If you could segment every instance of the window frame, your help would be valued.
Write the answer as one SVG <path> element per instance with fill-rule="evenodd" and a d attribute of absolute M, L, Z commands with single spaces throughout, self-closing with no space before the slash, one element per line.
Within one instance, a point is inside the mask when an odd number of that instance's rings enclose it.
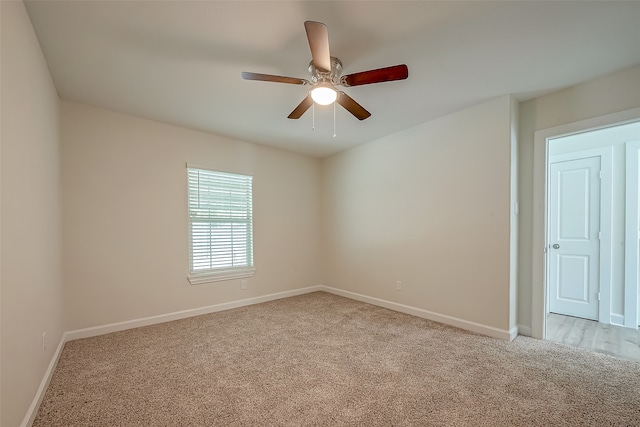
<path fill-rule="evenodd" d="M 253 252 L 253 178 L 254 176 L 218 170 L 207 167 L 187 163 L 186 167 L 187 171 L 187 204 L 188 236 L 189 244 L 188 253 L 189 283 L 193 285 L 212 282 L 246 278 L 253 276 L 255 272 Z M 203 270 L 194 270 L 193 265 L 194 258 L 193 231 L 193 226 L 194 222 L 203 222 L 203 218 L 195 218 L 192 210 L 191 197 L 192 187 L 190 181 L 190 176 L 192 171 L 198 171 L 207 172 L 221 176 L 249 178 L 248 183 L 249 196 L 248 199 L 248 220 L 246 220 L 248 225 L 248 248 L 244 247 L 247 252 L 247 265 L 237 266 L 227 266 L 214 268 Z M 214 221 L 209 219 L 211 223 L 225 223 L 224 219 Z M 232 217 L 229 217 L 229 223 L 234 222 Z"/>

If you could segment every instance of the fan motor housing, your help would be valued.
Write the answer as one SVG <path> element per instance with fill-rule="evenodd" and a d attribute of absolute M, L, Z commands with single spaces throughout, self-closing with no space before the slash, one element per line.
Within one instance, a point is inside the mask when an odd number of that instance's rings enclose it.
<path fill-rule="evenodd" d="M 317 69 L 311 60 L 309 65 L 308 70 L 311 76 L 311 81 L 313 85 L 323 82 L 327 82 L 336 85 L 340 84 L 340 78 L 342 71 L 342 63 L 338 58 L 331 56 L 331 72 L 323 72 Z"/>

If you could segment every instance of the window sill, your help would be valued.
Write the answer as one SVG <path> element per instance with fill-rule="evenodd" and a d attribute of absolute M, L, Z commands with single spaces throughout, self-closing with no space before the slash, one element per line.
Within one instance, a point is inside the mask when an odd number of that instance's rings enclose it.
<path fill-rule="evenodd" d="M 188 280 L 191 285 L 195 285 L 219 281 L 223 281 L 251 277 L 255 274 L 255 268 L 243 268 L 241 269 L 225 270 L 213 272 L 199 273 L 191 274 L 188 278 Z"/>

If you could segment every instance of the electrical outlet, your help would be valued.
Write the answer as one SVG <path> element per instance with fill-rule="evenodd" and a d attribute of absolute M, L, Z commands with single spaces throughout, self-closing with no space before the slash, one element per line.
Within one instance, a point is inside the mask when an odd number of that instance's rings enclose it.
<path fill-rule="evenodd" d="M 402 289 L 402 282 L 398 280 L 397 282 L 396 280 L 396 289 L 397 291 L 401 291 Z"/>
<path fill-rule="evenodd" d="M 240 281 L 240 286 L 242 290 L 245 290 L 247 287 L 247 280 L 244 280 L 244 279 Z"/>
<path fill-rule="evenodd" d="M 46 332 L 43 332 L 42 335 L 42 353 L 45 353 L 46 351 L 47 346 L 46 345 Z"/>

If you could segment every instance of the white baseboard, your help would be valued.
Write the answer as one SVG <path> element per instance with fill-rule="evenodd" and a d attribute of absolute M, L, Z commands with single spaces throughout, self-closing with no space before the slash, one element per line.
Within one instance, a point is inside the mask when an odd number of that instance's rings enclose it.
<path fill-rule="evenodd" d="M 304 294 L 321 290 L 322 286 L 314 286 L 303 288 L 235 301 L 208 306 L 149 317 L 137 319 L 88 328 L 70 331 L 65 333 L 66 341 L 92 337 L 119 331 L 152 325 L 217 312 L 275 300 Z"/>
<path fill-rule="evenodd" d="M 518 334 L 521 335 L 531 337 L 532 335 L 532 331 L 531 327 L 526 326 L 522 325 L 518 325 Z"/>
<path fill-rule="evenodd" d="M 619 314 L 614 314 L 612 313 L 610 317 L 610 321 L 612 325 L 623 326 L 624 328 L 624 316 Z"/>
<path fill-rule="evenodd" d="M 309 287 L 224 303 L 203 307 L 121 322 L 82 329 L 65 332 L 63 338 L 64 342 L 106 334 L 119 331 L 202 315 L 246 306 L 318 291 L 324 291 L 348 298 L 446 324 L 488 336 L 512 341 L 520 333 L 527 336 L 525 327 L 515 327 L 510 330 L 504 330 L 418 308 L 376 298 L 323 285 L 317 285 Z"/>
<path fill-rule="evenodd" d="M 63 350 L 65 342 L 65 333 L 62 337 L 51 360 L 38 389 L 34 399 L 27 412 L 20 426 L 21 427 L 30 427 L 33 423 L 37 414 L 38 409 L 43 399 Z"/>
<path fill-rule="evenodd" d="M 93 337 L 119 331 L 141 327 L 237 308 L 318 291 L 323 291 L 400 312 L 431 320 L 492 337 L 507 340 L 513 340 L 519 332 L 527 336 L 523 326 L 515 327 L 510 330 L 504 330 L 417 308 L 323 285 L 309 287 L 214 305 L 110 324 L 70 331 L 64 333 L 31 405 L 20 427 L 30 427 L 34 420 L 66 342 L 78 339 Z"/>
<path fill-rule="evenodd" d="M 437 313 L 422 309 L 380 299 L 326 286 L 321 286 L 321 290 L 363 302 L 400 312 L 431 320 L 453 326 L 491 337 L 507 340 L 513 340 L 517 335 L 517 326 L 509 330 L 503 330 L 450 316 Z"/>
<path fill-rule="evenodd" d="M 32 403 L 20 427 L 30 427 L 34 421 L 60 357 L 65 343 L 73 340 L 92 337 L 119 331 L 197 316 L 270 301 L 322 290 L 322 285 L 287 291 L 225 303 L 149 317 L 88 328 L 70 331 L 64 333 L 39 387 Z"/>

